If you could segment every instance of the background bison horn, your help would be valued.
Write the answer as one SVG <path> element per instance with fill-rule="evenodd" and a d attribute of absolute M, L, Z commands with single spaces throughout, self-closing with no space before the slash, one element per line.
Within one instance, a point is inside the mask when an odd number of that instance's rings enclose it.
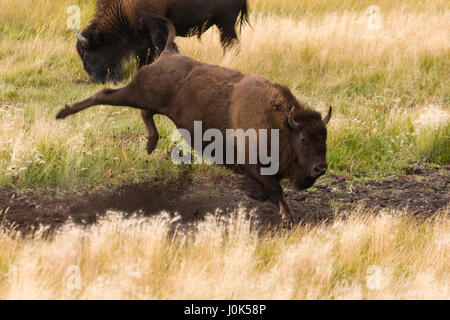
<path fill-rule="evenodd" d="M 298 123 L 294 120 L 293 115 L 294 117 L 294 112 L 295 108 L 294 106 L 291 110 L 288 120 L 288 122 L 289 126 L 293 129 L 297 127 L 298 125 Z"/>
<path fill-rule="evenodd" d="M 88 39 L 81 34 L 75 29 L 77 28 L 73 28 L 79 41 L 84 45 L 87 46 L 89 43 Z"/>
<path fill-rule="evenodd" d="M 327 115 L 323 121 L 325 125 L 327 125 L 331 118 L 332 112 L 332 106 L 330 106 L 329 110 Z"/>

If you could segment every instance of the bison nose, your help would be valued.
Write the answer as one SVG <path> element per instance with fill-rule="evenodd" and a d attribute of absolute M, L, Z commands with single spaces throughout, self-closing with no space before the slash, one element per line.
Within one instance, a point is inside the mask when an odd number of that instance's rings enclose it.
<path fill-rule="evenodd" d="M 320 165 L 315 165 L 312 167 L 312 171 L 311 173 L 312 177 L 317 178 L 325 174 L 327 170 L 328 167 L 327 164 L 322 164 Z"/>

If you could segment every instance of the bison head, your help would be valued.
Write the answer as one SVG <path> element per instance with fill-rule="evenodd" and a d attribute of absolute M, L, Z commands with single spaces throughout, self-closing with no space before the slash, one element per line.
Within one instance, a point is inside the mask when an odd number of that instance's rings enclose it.
<path fill-rule="evenodd" d="M 292 179 L 296 187 L 301 190 L 311 187 L 317 179 L 327 171 L 328 166 L 326 160 L 326 146 L 327 132 L 326 125 L 330 120 L 332 112 L 331 106 L 327 115 L 322 121 L 320 114 L 311 110 L 301 110 L 296 115 L 294 107 L 292 110 L 287 121 L 291 131 L 290 143 L 294 151 L 295 163 L 291 169 L 293 173 L 290 178 Z"/>
<path fill-rule="evenodd" d="M 118 81 L 120 77 L 121 59 L 122 55 L 120 51 L 120 45 L 113 39 L 111 39 L 94 31 L 86 30 L 81 33 L 75 30 L 78 40 L 76 45 L 77 51 L 82 60 L 84 69 L 88 74 L 91 81 L 104 83 L 108 80 L 114 82 Z"/>

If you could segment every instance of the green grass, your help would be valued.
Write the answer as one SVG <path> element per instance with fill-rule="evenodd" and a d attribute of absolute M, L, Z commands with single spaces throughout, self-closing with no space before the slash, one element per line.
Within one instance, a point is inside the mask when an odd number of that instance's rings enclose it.
<path fill-rule="evenodd" d="M 419 159 L 428 162 L 439 164 L 446 164 L 450 163 L 450 124 L 449 124 L 436 130 L 429 131 L 415 137 L 415 153 Z"/>
<path fill-rule="evenodd" d="M 443 1 L 378 1 L 383 17 L 383 29 L 374 33 L 366 30 L 364 22 L 359 21 L 371 1 L 285 1 L 255 0 L 250 2 L 252 28 L 245 28 L 240 49 L 223 55 L 216 30 L 212 30 L 203 36 L 201 42 L 193 38 L 177 40 L 182 53 L 204 62 L 222 65 L 248 73 L 260 74 L 290 87 L 296 96 L 322 112 L 331 104 L 335 106 L 335 112 L 329 127 L 328 158 L 331 174 L 375 178 L 402 173 L 409 162 L 422 161 L 436 165 L 449 164 L 449 124 L 441 121 L 437 127 L 425 125 L 418 130 L 417 120 L 431 105 L 448 116 L 450 53 L 448 43 L 448 10 Z M 97 107 L 63 121 L 54 120 L 57 110 L 67 103 L 81 100 L 105 86 L 90 84 L 74 48 L 74 33 L 66 28 L 66 8 L 74 3 L 54 0 L 25 2 L 15 0 L 0 4 L 0 32 L 3 36 L 0 40 L 0 187 L 23 188 L 27 187 L 42 188 L 58 186 L 67 189 L 93 188 L 156 178 L 165 181 L 175 181 L 180 175 L 196 177 L 226 173 L 225 169 L 217 166 L 177 166 L 170 161 L 171 137 L 175 125 L 166 118 L 158 115 L 156 122 L 161 137 L 156 151 L 149 157 L 146 152 L 145 129 L 137 110 Z M 82 10 L 82 27 L 87 24 L 92 15 L 94 1 L 77 1 Z M 117 86 L 125 85 L 135 72 L 135 63 L 128 63 L 125 69 L 127 79 Z"/>

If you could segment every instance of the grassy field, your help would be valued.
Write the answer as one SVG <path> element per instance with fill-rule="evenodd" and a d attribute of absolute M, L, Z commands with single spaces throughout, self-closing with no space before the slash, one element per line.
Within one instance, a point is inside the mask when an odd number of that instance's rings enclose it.
<path fill-rule="evenodd" d="M 450 265 L 448 261 L 450 228 L 447 208 L 432 218 L 419 221 L 407 216 L 407 210 L 374 212 L 357 209 L 327 224 L 298 226 L 289 231 L 274 231 L 260 235 L 241 211 L 225 222 L 212 217 L 197 225 L 197 232 L 166 237 L 171 223 L 163 215 L 149 220 L 122 219 L 115 214 L 87 230 L 69 225 L 51 239 L 22 237 L 9 229 L 0 231 L 0 298 L 213 298 L 270 299 L 329 298 L 334 299 L 449 298 Z M 290 87 L 297 98 L 324 113 L 330 104 L 336 107 L 329 127 L 328 151 L 329 173 L 354 179 L 380 179 L 393 174 L 402 175 L 413 161 L 436 167 L 448 166 L 450 162 L 450 9 L 447 1 L 285 0 L 250 0 L 251 26 L 243 29 L 240 47 L 224 54 L 215 28 L 200 38 L 176 38 L 181 53 L 201 61 L 261 75 Z M 105 86 L 90 84 L 75 49 L 75 35 L 66 25 L 68 7 L 76 3 L 81 9 L 81 27 L 86 26 L 93 13 L 95 0 L 9 0 L 0 2 L 0 181 L 0 187 L 21 191 L 28 188 L 44 192 L 49 189 L 70 192 L 145 181 L 155 178 L 168 182 L 175 181 L 180 175 L 196 177 L 227 173 L 223 168 L 206 164 L 187 168 L 173 164 L 169 156 L 174 123 L 159 115 L 156 122 L 160 135 L 157 151 L 147 156 L 145 130 L 138 111 L 127 108 L 96 107 L 60 122 L 54 119 L 57 111 L 67 103 L 81 100 Z M 77 266 L 81 276 L 80 290 L 69 285 L 71 265 Z M 113 88 L 125 85 L 136 71 L 135 62 L 125 64 L 125 80 Z M 375 3 L 380 9 L 380 19 L 376 21 L 367 8 Z M 6 215 L 5 208 L 0 208 L 0 219 Z"/>
<path fill-rule="evenodd" d="M 239 52 L 232 51 L 223 56 L 216 30 L 210 30 L 201 40 L 177 38 L 182 53 L 202 61 L 237 69 L 245 73 L 258 73 L 290 87 L 298 98 L 324 113 L 329 104 L 336 106 L 328 140 L 330 172 L 340 175 L 378 177 L 402 172 L 410 161 L 426 161 L 436 164 L 448 163 L 450 155 L 449 130 L 449 34 L 449 11 L 442 1 L 427 1 L 426 5 L 418 1 L 380 2 L 382 24 L 379 30 L 368 27 L 366 11 L 368 1 L 338 1 L 335 6 L 326 1 L 251 1 L 252 12 L 251 21 L 253 28 L 244 28 Z M 136 110 L 99 107 L 62 122 L 54 120 L 55 112 L 66 103 L 83 99 L 104 86 L 90 84 L 74 48 L 75 36 L 66 26 L 67 8 L 72 1 L 38 1 L 26 2 L 14 0 L 0 3 L 0 33 L 4 35 L 0 41 L 0 186 L 17 188 L 58 186 L 74 189 L 138 181 L 152 177 L 168 180 L 176 179 L 183 169 L 172 164 L 167 154 L 172 144 L 169 138 L 175 126 L 167 119 L 159 116 L 157 123 L 161 138 L 156 152 L 149 158 L 145 151 L 145 130 Z M 92 14 L 94 1 L 77 1 L 81 8 L 82 27 L 86 25 Z M 135 68 L 133 63 L 126 65 L 126 74 L 131 78 Z M 218 166 L 201 170 L 209 172 L 223 171 Z M 197 175 L 197 167 L 188 174 Z M 293 15 L 276 15 L 285 11 Z"/>

